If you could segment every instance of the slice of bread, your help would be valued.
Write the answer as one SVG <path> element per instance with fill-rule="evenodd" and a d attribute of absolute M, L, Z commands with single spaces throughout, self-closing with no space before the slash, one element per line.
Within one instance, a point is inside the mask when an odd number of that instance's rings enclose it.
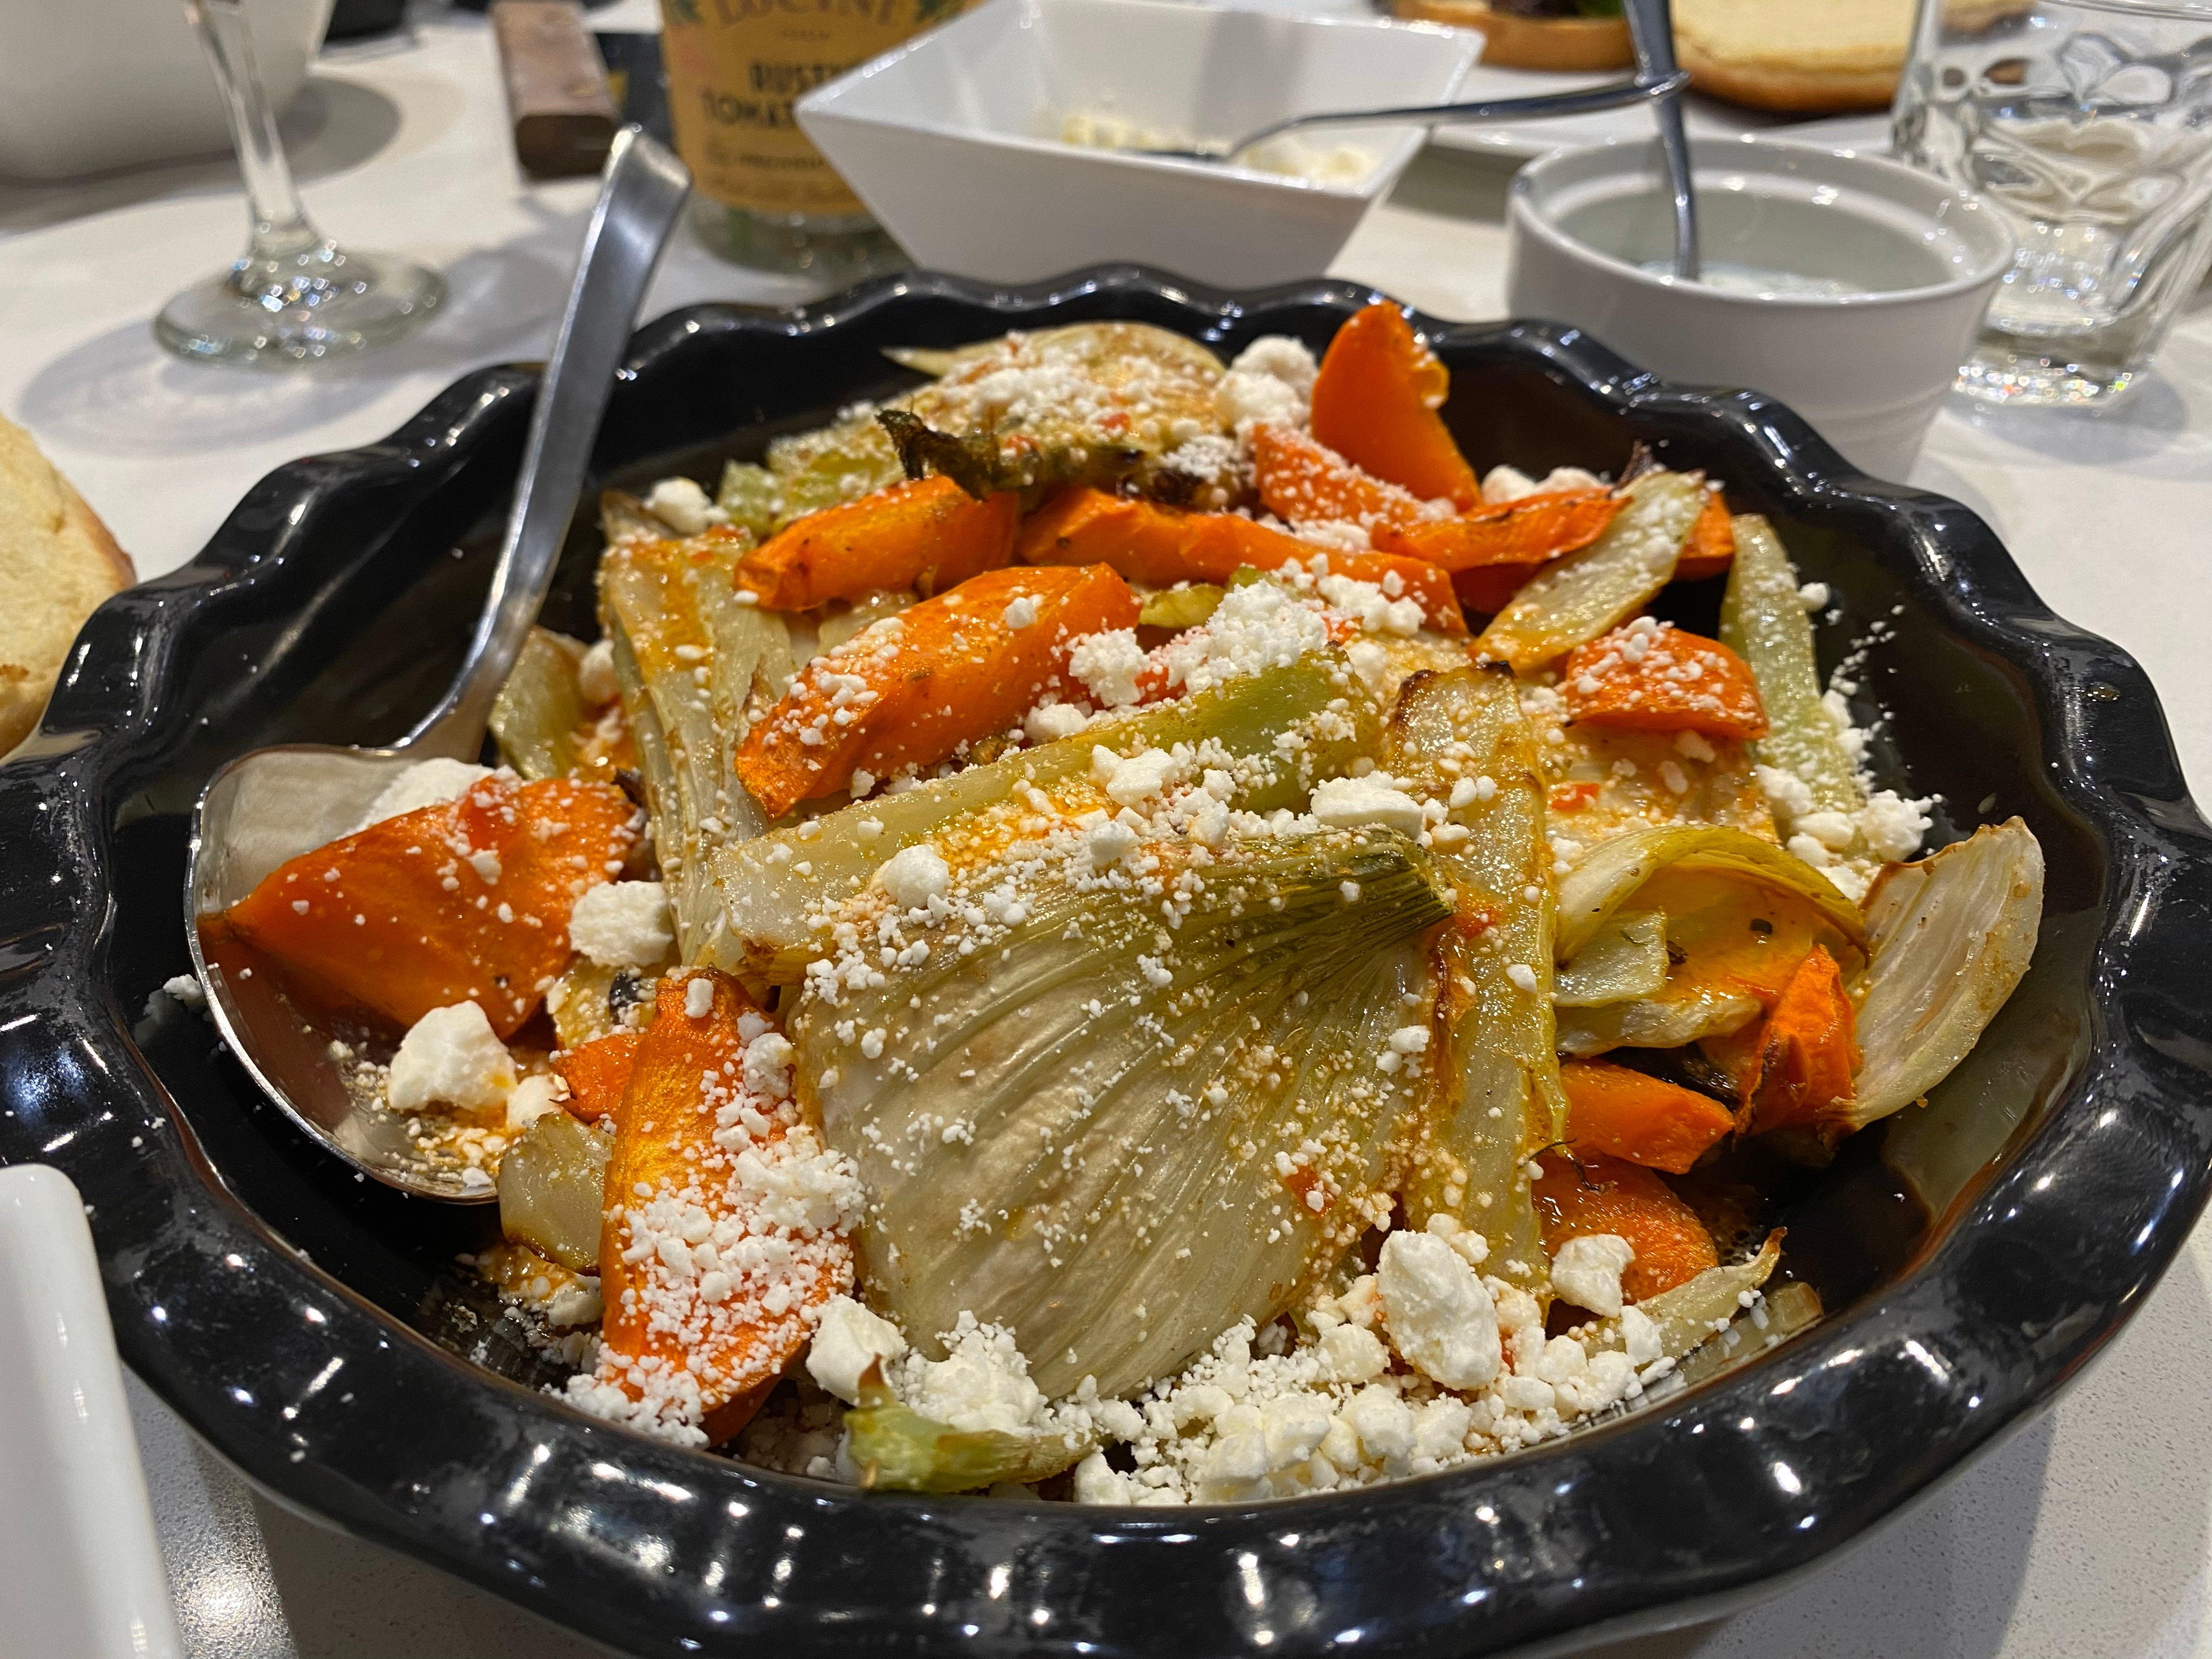
<path fill-rule="evenodd" d="M 39 450 L 29 434 L 0 416 L 0 756 L 14 749 L 35 726 L 79 628 L 102 600 L 137 580 L 131 562 L 91 508 Z"/>
<path fill-rule="evenodd" d="M 1674 10 L 1678 57 L 1699 91 L 1755 108 L 1808 114 L 1885 109 L 1893 98 L 1908 50 L 1915 11 L 1914 0 L 1675 0 Z"/>
<path fill-rule="evenodd" d="M 1537 18 L 1493 10 L 1482 0 L 1393 0 L 1392 9 L 1398 18 L 1471 28 L 1486 35 L 1486 45 L 1480 61 L 1485 66 L 1562 71 L 1601 70 L 1629 67 L 1635 60 L 1626 22 L 1619 17 Z"/>

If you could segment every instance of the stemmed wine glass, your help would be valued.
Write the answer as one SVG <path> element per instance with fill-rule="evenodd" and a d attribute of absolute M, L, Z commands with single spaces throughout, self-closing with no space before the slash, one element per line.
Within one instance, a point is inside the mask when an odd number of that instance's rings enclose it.
<path fill-rule="evenodd" d="M 281 368 L 341 359 L 394 341 L 429 320 L 446 295 L 445 285 L 435 271 L 393 256 L 343 249 L 311 223 L 300 203 L 255 62 L 240 0 L 185 0 L 185 9 L 212 63 L 228 111 L 251 210 L 252 233 L 248 248 L 231 266 L 179 293 L 156 318 L 154 331 L 162 344 L 188 360 Z"/>

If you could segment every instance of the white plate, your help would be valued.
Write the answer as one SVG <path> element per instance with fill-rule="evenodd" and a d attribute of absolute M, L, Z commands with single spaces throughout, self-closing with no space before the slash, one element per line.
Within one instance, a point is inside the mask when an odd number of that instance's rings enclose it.
<path fill-rule="evenodd" d="M 92 1240 L 76 1188 L 56 1170 L 26 1165 L 0 1170 L 0 1653 L 62 1659 L 178 1659 L 179 1644 Z"/>
<path fill-rule="evenodd" d="M 1753 111 L 1694 94 L 1686 101 L 1686 125 L 1691 136 L 1734 137 L 1757 132 L 1826 147 L 1887 153 L 1889 141 L 1887 112 L 1831 118 L 1798 118 Z M 1446 147 L 1531 158 L 1556 148 L 1646 136 L 1653 131 L 1650 115 L 1644 109 L 1630 108 L 1584 116 L 1510 125 L 1439 125 L 1431 131 L 1431 142 Z M 1466 74 L 1455 97 L 1462 101 L 1534 95 L 1587 87 L 1619 78 L 1619 73 L 1557 73 L 1501 68 L 1478 64 Z M 1370 0 L 1196 0 L 1289 16 L 1369 20 L 1387 13 Z"/>

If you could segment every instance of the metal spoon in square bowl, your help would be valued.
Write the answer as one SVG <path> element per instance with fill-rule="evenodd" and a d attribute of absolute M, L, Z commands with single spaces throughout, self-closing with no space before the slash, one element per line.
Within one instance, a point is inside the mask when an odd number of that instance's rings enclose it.
<path fill-rule="evenodd" d="M 465 1201 L 489 1201 L 496 1190 L 481 1178 L 465 1182 L 463 1164 L 428 1164 L 411 1144 L 404 1120 L 352 1090 L 327 1032 L 314 1028 L 267 974 L 254 975 L 204 927 L 286 860 L 351 833 L 396 775 L 427 759 L 477 759 L 491 709 L 545 598 L 630 329 L 651 275 L 690 190 L 690 177 L 679 160 L 634 127 L 617 136 L 587 228 L 556 346 L 534 405 L 518 488 L 483 611 L 458 679 L 437 708 L 396 744 L 380 750 L 296 744 L 258 750 L 229 762 L 210 780 L 195 810 L 185 891 L 185 919 L 194 966 L 218 1030 L 261 1088 L 307 1133 L 372 1178 L 418 1195 Z"/>
<path fill-rule="evenodd" d="M 1129 152 L 1147 156 L 1226 165 L 1255 146 L 1291 131 L 1313 127 L 1411 122 L 1445 124 L 1507 121 L 1587 114 L 1652 101 L 1665 108 L 1689 85 L 1688 74 L 1673 69 L 1670 54 L 1667 71 L 1656 76 L 1640 74 L 1638 77 L 1562 93 L 1477 101 L 1308 113 L 1273 123 L 1231 143 L 1194 148 L 1141 147 Z"/>

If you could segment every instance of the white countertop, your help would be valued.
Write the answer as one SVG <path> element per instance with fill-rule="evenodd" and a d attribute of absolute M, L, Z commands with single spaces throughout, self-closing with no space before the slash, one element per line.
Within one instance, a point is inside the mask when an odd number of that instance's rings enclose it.
<path fill-rule="evenodd" d="M 151 576 L 187 561 L 255 479 L 287 459 L 378 439 L 468 368 L 544 353 L 593 186 L 525 184 L 513 163 L 492 46 L 480 18 L 422 9 L 410 35 L 331 52 L 283 123 L 310 211 L 343 241 L 400 249 L 441 265 L 453 291 L 448 313 L 418 337 L 340 374 L 268 377 L 180 364 L 155 346 L 148 320 L 173 290 L 235 255 L 244 228 L 234 167 L 220 158 L 55 188 L 0 185 L 0 410 L 29 428 Z M 1606 1659 L 1768 1659 L 1810 1654 L 1891 1659 L 2139 1659 L 2212 1653 L 2206 1618 L 2212 1513 L 2212 1233 L 2203 1229 L 2123 1336 L 2055 1409 L 1874 1538 L 1760 1606 L 1725 1621 L 1597 1650 Z M 2199 798 L 2212 783 L 2212 678 L 2203 666 L 2212 599 L 2202 564 L 2212 550 L 2212 301 L 2200 293 L 2138 397 L 2110 416 L 1984 411 L 1954 398 L 1911 480 L 1958 498 L 1987 516 L 2054 610 L 2129 648 L 2152 673 Z M 604 1651 L 439 1573 L 279 1511 L 255 1497 L 135 1381 L 131 1398 L 187 1653 L 211 1659 L 565 1658 Z M 1502 316 L 1505 161 L 1432 149 L 1355 236 L 1333 274 L 1366 281 L 1448 319 Z M 787 301 L 802 291 L 720 264 L 688 241 L 670 254 L 647 314 L 697 300 Z M 623 0 L 591 15 L 599 29 L 653 27 L 652 0 Z"/>

